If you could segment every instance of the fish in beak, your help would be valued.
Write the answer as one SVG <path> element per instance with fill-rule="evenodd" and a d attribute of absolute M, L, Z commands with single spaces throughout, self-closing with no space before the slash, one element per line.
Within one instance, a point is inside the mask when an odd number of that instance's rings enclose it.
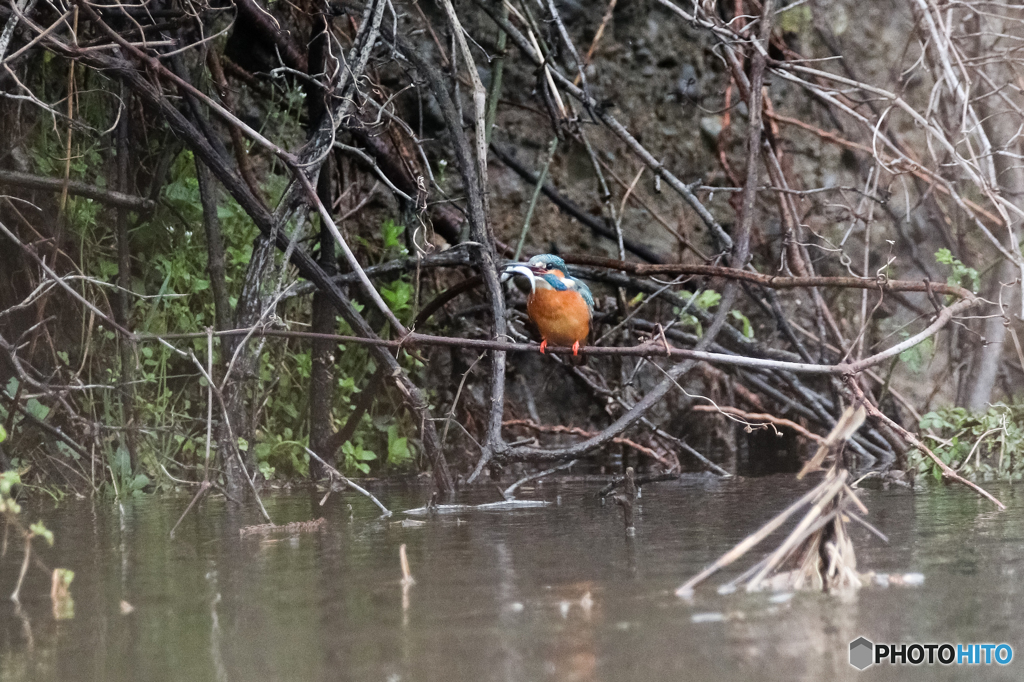
<path fill-rule="evenodd" d="M 531 293 L 536 291 L 536 276 L 532 268 L 526 264 L 518 263 L 510 263 L 503 271 L 500 278 L 501 282 L 507 281 L 513 277 L 518 275 L 526 278 L 530 283 Z"/>

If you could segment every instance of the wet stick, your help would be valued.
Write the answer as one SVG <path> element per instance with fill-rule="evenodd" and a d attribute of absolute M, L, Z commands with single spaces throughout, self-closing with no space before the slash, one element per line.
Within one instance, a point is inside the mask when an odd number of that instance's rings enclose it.
<path fill-rule="evenodd" d="M 400 564 L 403 577 L 402 578 L 401 583 L 404 587 L 414 585 L 416 581 L 412 576 L 406 550 L 406 544 L 400 544 L 399 552 Z"/>
<path fill-rule="evenodd" d="M 624 492 L 613 496 L 614 501 L 623 508 L 623 514 L 626 536 L 635 536 L 634 511 L 635 501 L 639 495 L 634 476 L 635 476 L 633 467 L 627 467 L 625 475 L 625 479 Z"/>
<path fill-rule="evenodd" d="M 383 513 L 382 517 L 388 517 L 393 513 L 385 507 L 374 495 L 349 479 L 343 475 L 335 468 L 326 462 L 318 455 L 308 448 L 303 448 L 307 453 L 324 467 L 332 477 L 336 477 L 347 486 L 369 498 Z M 326 502 L 327 497 L 326 494 L 321 503 L 321 505 Z"/>
<path fill-rule="evenodd" d="M 522 478 L 511 485 L 502 492 L 503 498 L 507 501 L 514 499 L 514 495 L 516 490 L 525 483 L 539 479 L 560 471 L 569 469 L 579 461 L 574 459 L 560 465 Z"/>

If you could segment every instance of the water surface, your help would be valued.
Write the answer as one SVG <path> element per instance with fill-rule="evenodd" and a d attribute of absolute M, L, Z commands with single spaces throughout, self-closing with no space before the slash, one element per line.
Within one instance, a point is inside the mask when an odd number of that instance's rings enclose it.
<path fill-rule="evenodd" d="M 239 527 L 261 522 L 252 510 L 233 511 L 220 499 L 209 499 L 167 539 L 188 497 L 145 497 L 120 504 L 87 500 L 25 505 L 27 518 L 42 518 L 57 536 L 56 546 L 41 553 L 46 564 L 74 569 L 75 619 L 55 622 L 49 596 L 49 577 L 32 567 L 18 613 L 5 598 L 0 604 L 0 679 L 5 681 L 320 680 L 459 682 L 554 680 L 641 680 L 1024 679 L 1024 522 L 1024 501 L 1011 486 L 994 489 L 1010 509 L 1000 514 L 965 488 L 949 487 L 914 493 L 903 490 L 863 492 L 872 522 L 891 537 L 888 545 L 855 529 L 860 568 L 893 573 L 920 572 L 926 580 L 921 588 L 870 588 L 845 598 L 816 593 L 719 595 L 715 588 L 730 575 L 710 579 L 689 602 L 674 597 L 674 589 L 798 496 L 807 486 L 782 476 L 725 482 L 708 479 L 646 486 L 638 513 L 636 537 L 624 535 L 620 509 L 599 504 L 596 485 L 545 485 L 521 492 L 524 498 L 551 500 L 552 506 L 511 512 L 477 512 L 429 518 L 421 525 L 402 525 L 403 514 L 380 520 L 375 508 L 360 496 L 334 493 L 321 508 L 321 494 L 297 493 L 269 495 L 264 503 L 277 524 L 325 517 L 325 530 L 311 534 L 239 538 Z M 1007 642 L 1016 650 L 1010 666 L 872 668 L 860 674 L 847 664 L 849 641 L 862 635 L 876 642 Z M 379 489 L 382 502 L 396 510 L 424 505 L 428 489 Z M 0 563 L 0 594 L 9 594 L 21 559 L 13 546 Z M 398 555 L 405 543 L 416 584 L 403 590 Z M 477 492 L 458 501 L 492 502 L 498 496 Z M 122 600 L 135 609 L 122 615 Z"/>

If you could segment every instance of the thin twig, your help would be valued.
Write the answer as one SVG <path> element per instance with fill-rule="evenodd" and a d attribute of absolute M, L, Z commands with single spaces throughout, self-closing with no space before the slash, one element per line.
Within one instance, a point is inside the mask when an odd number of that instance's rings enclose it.
<path fill-rule="evenodd" d="M 570 461 L 540 472 L 523 477 L 505 489 L 502 494 L 506 500 L 514 499 L 514 494 L 516 490 L 524 484 L 570 468 L 577 463 L 578 460 L 570 460 Z"/>
<path fill-rule="evenodd" d="M 382 512 L 382 516 L 386 518 L 393 514 L 380 502 L 378 498 L 368 491 L 350 480 L 308 448 L 302 448 L 313 458 L 319 462 L 331 475 L 338 478 L 342 483 L 369 498 Z"/>

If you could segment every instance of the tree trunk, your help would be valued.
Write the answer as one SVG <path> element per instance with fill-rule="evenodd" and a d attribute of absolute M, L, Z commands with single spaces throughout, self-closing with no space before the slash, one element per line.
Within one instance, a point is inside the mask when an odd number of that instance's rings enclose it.
<path fill-rule="evenodd" d="M 212 173 L 197 157 L 195 162 L 198 185 L 203 211 L 203 220 L 206 237 L 208 258 L 207 269 L 214 301 L 215 319 L 215 329 L 220 330 L 228 330 L 230 323 L 231 309 L 226 285 L 224 241 L 217 213 L 218 206 L 216 188 Z"/>
<path fill-rule="evenodd" d="M 310 381 L 309 408 L 310 449 L 331 465 L 335 464 L 335 448 L 330 444 L 333 433 L 333 411 L 336 382 L 334 367 L 337 342 L 329 340 L 313 340 L 312 345 L 312 363 Z M 332 334 L 337 332 L 337 312 L 326 294 L 318 289 L 312 300 L 312 331 L 316 333 Z M 320 252 L 318 263 L 328 276 L 334 276 L 338 272 L 333 237 L 327 227 L 322 225 L 319 236 Z M 331 164 L 329 159 L 321 170 L 317 188 L 318 194 L 326 206 L 333 206 Z M 310 474 L 313 479 L 322 478 L 326 472 L 320 462 L 310 459 Z"/>
<path fill-rule="evenodd" d="M 224 337 L 224 362 L 231 372 L 223 392 L 226 413 L 218 428 L 217 443 L 226 477 L 226 487 L 229 495 L 244 496 L 247 486 L 242 477 L 246 475 L 252 476 L 256 464 L 252 446 L 253 432 L 248 401 L 254 390 L 254 384 L 258 377 L 259 359 L 264 344 L 262 339 L 246 339 L 242 337 Z M 236 328 L 249 328 L 258 325 L 270 301 L 264 294 L 264 284 L 274 269 L 275 242 L 262 237 L 257 238 L 236 309 L 234 324 Z M 245 450 L 240 449 L 240 441 L 246 442 Z"/>
<path fill-rule="evenodd" d="M 982 125 L 996 153 L 993 159 L 998 184 L 996 191 L 1019 208 L 1024 208 L 1024 171 L 1020 160 L 1023 149 L 1019 141 L 1019 117 L 994 96 L 981 99 Z M 999 316 L 984 318 L 981 328 L 982 345 L 977 349 L 972 360 L 971 370 L 965 377 L 966 384 L 961 392 L 963 406 L 975 411 L 984 410 L 991 401 L 1001 363 L 1007 335 L 1006 318 Z M 988 300 L 1001 301 L 1004 309 L 1011 317 L 1019 308 L 1020 286 L 1002 287 L 1003 283 L 1012 283 L 1022 275 L 1014 263 L 1002 257 L 983 293 Z M 988 66 L 993 83 L 1013 82 L 1014 74 L 1006 67 L 1008 63 L 998 59 Z M 1009 229 L 1011 236 L 1010 250 L 1019 249 L 1023 223 L 1016 213 L 1007 211 L 1010 220 Z M 985 53 L 992 53 L 984 45 Z M 992 18 L 998 27 L 1000 21 Z"/>

